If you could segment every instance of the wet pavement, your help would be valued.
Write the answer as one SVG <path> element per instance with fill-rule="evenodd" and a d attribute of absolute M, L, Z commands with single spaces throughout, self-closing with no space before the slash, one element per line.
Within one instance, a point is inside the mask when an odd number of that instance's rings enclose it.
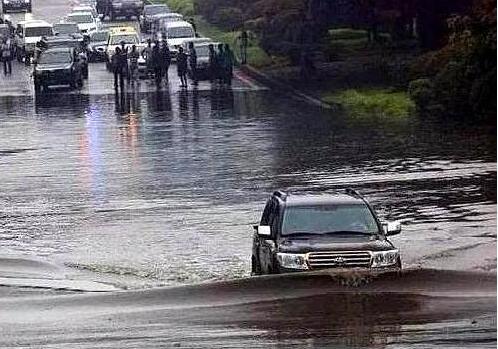
<path fill-rule="evenodd" d="M 391 239 L 400 249 L 405 268 L 430 268 L 496 272 L 496 126 L 464 124 L 449 120 L 423 119 L 413 116 L 391 120 L 381 115 L 354 118 L 336 111 L 322 110 L 268 89 L 238 71 L 232 89 L 204 82 L 196 88 L 180 89 L 174 66 L 170 69 L 169 84 L 159 89 L 146 81 L 115 95 L 111 75 L 102 63 L 90 65 L 90 79 L 80 91 L 57 88 L 35 97 L 29 68 L 15 63 L 12 77 L 0 77 L 0 267 L 0 285 L 62 289 L 68 292 L 138 289 L 240 279 L 249 276 L 252 232 L 251 224 L 258 221 L 267 196 L 275 189 L 310 192 L 332 191 L 352 187 L 363 192 L 384 219 L 403 221 L 403 233 Z M 174 326 L 156 313 L 137 319 L 116 314 L 114 309 L 109 323 L 120 324 L 112 336 L 112 324 L 101 331 L 108 347 L 132 347 L 140 342 L 141 335 L 150 337 L 150 347 L 168 344 L 177 346 L 182 336 L 192 339 L 191 347 L 284 346 L 322 346 L 332 334 L 315 322 L 308 333 L 297 323 L 282 322 L 277 330 L 256 324 L 270 314 L 286 318 L 287 301 L 273 302 L 265 297 L 279 288 L 259 284 L 255 296 L 263 305 L 216 311 L 218 304 L 209 303 L 210 311 L 183 314 L 185 323 L 196 328 L 195 320 L 215 324 L 208 332 L 212 341 L 200 342 L 186 331 L 172 336 Z M 367 328 L 368 336 L 354 331 L 365 331 L 365 324 L 347 325 L 332 336 L 350 341 L 335 343 L 346 347 L 368 346 L 368 340 L 380 347 L 402 347 L 457 346 L 454 341 L 445 342 L 444 333 L 463 334 L 469 344 L 480 348 L 496 342 L 496 324 L 487 315 L 492 313 L 489 295 L 483 295 L 484 300 L 473 307 L 464 300 L 455 301 L 462 313 L 442 327 L 441 322 L 448 317 L 427 316 L 427 321 L 408 321 L 409 331 L 393 320 L 383 327 Z M 86 315 L 78 313 L 76 324 L 48 325 L 33 336 L 33 341 L 52 336 L 52 348 L 78 342 L 83 337 L 107 321 L 100 319 L 61 339 L 55 334 L 65 326 L 80 326 Z M 350 323 L 366 309 L 373 313 L 383 305 L 375 294 L 360 301 L 343 295 L 353 314 L 340 310 Z M 69 5 L 64 1 L 51 1 L 52 6 L 36 6 L 34 15 L 54 20 L 62 16 Z M 4 345 L 25 344 L 23 331 L 4 319 L 0 318 L 2 333 L 11 333 Z M 319 288 L 311 298 L 302 299 L 294 315 L 297 321 L 317 320 L 303 313 L 307 306 L 331 300 L 318 299 Z M 87 298 L 93 317 L 113 307 L 112 297 L 102 300 Z M 237 317 L 248 310 L 258 315 L 242 323 L 220 321 L 227 314 Z M 111 340 L 124 335 L 123 323 L 135 329 L 127 343 Z M 399 298 L 396 304 L 407 307 L 407 315 L 420 300 Z M 475 331 L 465 321 L 481 314 L 487 317 Z M 149 320 L 157 324 L 158 332 L 140 331 Z M 396 341 L 381 334 L 390 329 L 399 334 Z M 254 279 L 239 281 L 247 286 L 261 281 Z M 234 326 L 236 333 L 223 334 L 226 327 Z M 8 303 L 12 293 L 0 288 Z M 153 290 L 137 292 L 135 301 Z M 153 310 L 163 309 L 155 298 Z M 456 305 L 441 299 L 440 306 Z M 83 310 L 85 299 L 75 302 Z M 169 309 L 171 318 L 181 316 Z M 229 289 L 240 287 L 235 280 Z M 184 298 L 171 298 L 183 304 Z"/>

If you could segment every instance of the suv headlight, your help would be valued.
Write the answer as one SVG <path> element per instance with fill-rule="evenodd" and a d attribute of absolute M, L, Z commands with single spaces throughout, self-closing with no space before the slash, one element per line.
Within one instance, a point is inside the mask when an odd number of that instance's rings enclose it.
<path fill-rule="evenodd" d="M 399 256 L 399 251 L 397 250 L 390 250 L 388 251 L 373 252 L 372 255 L 372 267 L 381 267 L 392 266 L 396 264 L 398 260 Z"/>
<path fill-rule="evenodd" d="M 309 268 L 307 263 L 307 259 L 305 254 L 278 253 L 277 254 L 277 258 L 278 262 L 283 268 L 303 270 L 308 270 Z"/>

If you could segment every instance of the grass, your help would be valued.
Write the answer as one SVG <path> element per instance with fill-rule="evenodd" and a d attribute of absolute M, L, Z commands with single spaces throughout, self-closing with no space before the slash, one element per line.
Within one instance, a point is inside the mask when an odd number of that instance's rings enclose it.
<path fill-rule="evenodd" d="M 174 11 L 182 14 L 187 17 L 194 17 L 197 28 L 197 31 L 202 35 L 210 38 L 216 41 L 229 44 L 238 58 L 240 59 L 237 44 L 237 38 L 241 32 L 235 31 L 228 31 L 207 22 L 200 16 L 196 16 L 194 13 L 194 0 L 149 0 L 150 2 L 157 3 L 165 3 Z M 275 63 L 279 59 L 274 57 L 273 58 L 266 54 L 258 44 L 257 40 L 251 40 L 247 52 L 249 64 L 257 68 L 267 67 Z"/>
<path fill-rule="evenodd" d="M 403 118 L 409 116 L 415 109 L 415 105 L 406 92 L 394 91 L 388 89 L 371 88 L 362 90 L 350 89 L 337 92 L 328 92 L 323 94 L 322 98 L 325 102 L 342 105 L 350 115 L 359 117 L 368 116 L 376 116 L 394 118 Z"/>

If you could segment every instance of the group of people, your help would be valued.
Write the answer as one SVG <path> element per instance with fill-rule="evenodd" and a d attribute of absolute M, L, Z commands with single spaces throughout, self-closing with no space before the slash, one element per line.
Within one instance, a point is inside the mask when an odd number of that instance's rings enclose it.
<path fill-rule="evenodd" d="M 123 41 L 116 49 L 111 59 L 112 68 L 114 75 L 114 85 L 116 89 L 119 87 L 123 88 L 126 80 L 128 84 L 134 84 L 138 79 L 138 61 L 140 57 L 144 57 L 146 68 L 146 79 L 154 79 L 156 83 L 159 87 L 163 80 L 168 81 L 168 72 L 173 56 L 165 40 L 152 42 L 149 38 L 146 47 L 139 51 L 136 45 L 133 45 L 130 50 Z M 216 82 L 231 85 L 233 74 L 233 68 L 236 62 L 235 55 L 228 44 L 220 44 L 216 47 L 212 44 L 208 46 L 209 52 L 209 58 L 208 79 L 212 82 Z M 187 76 L 189 72 L 194 85 L 198 84 L 199 78 L 198 73 L 197 54 L 194 43 L 190 42 L 187 52 L 180 46 L 176 55 L 177 72 L 182 87 L 188 87 L 188 82 Z"/>

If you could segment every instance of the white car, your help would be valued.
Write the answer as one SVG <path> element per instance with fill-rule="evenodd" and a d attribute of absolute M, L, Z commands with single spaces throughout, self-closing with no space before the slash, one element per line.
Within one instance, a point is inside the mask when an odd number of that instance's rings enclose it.
<path fill-rule="evenodd" d="M 185 21 L 168 22 L 163 33 L 162 32 L 163 37 L 162 38 L 166 40 L 170 50 L 175 57 L 179 49 L 185 41 L 191 41 L 196 38 L 195 32 L 192 25 Z"/>
<path fill-rule="evenodd" d="M 54 35 L 52 24 L 42 20 L 30 20 L 28 21 L 22 21 L 17 24 L 15 35 L 15 43 L 18 61 L 23 61 L 28 64 L 33 56 L 34 57 L 36 45 L 43 37 L 48 37 Z"/>
<path fill-rule="evenodd" d="M 95 7 L 94 6 L 86 5 L 80 5 L 72 8 L 72 13 L 84 12 L 88 12 L 92 13 L 92 14 L 95 19 L 99 19 L 99 16 Z"/>
<path fill-rule="evenodd" d="M 91 12 L 72 12 L 67 17 L 67 21 L 77 23 L 78 26 L 82 34 L 88 34 L 95 31 L 99 30 L 100 26 L 99 20 L 95 18 Z"/>

